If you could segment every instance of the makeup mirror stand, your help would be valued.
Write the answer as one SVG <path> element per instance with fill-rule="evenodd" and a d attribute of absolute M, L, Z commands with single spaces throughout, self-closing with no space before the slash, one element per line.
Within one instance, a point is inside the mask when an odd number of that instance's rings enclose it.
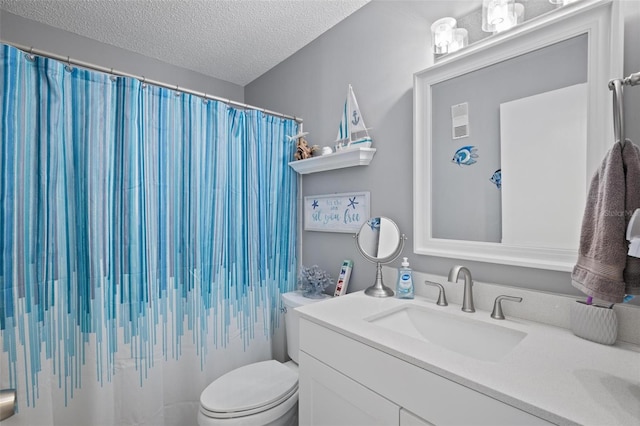
<path fill-rule="evenodd" d="M 369 261 L 376 264 L 376 276 L 374 284 L 366 289 L 365 290 L 366 295 L 374 297 L 390 297 L 394 295 L 394 291 L 388 287 L 384 285 L 382 274 L 382 265 L 390 263 L 396 260 L 402 252 L 407 238 L 404 234 L 399 235 L 398 242 L 395 251 L 385 257 L 378 257 L 368 254 L 362 247 L 359 240 L 360 232 L 354 236 L 356 245 L 361 255 Z"/>

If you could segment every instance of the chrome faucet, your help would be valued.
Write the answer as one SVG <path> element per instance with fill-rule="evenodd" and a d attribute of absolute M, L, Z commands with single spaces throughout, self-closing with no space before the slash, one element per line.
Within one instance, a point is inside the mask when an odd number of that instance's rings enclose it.
<path fill-rule="evenodd" d="M 504 320 L 505 318 L 502 308 L 501 302 L 504 300 L 516 302 L 520 302 L 523 300 L 522 297 L 517 297 L 505 295 L 500 295 L 495 299 L 494 304 L 493 310 L 490 316 L 495 319 L 500 320 Z"/>
<path fill-rule="evenodd" d="M 475 311 L 473 300 L 473 294 L 472 290 L 473 282 L 469 269 L 465 267 L 460 265 L 456 265 L 450 270 L 448 278 L 448 282 L 457 282 L 459 277 L 460 273 L 462 273 L 464 277 L 464 291 L 463 300 L 462 311 L 471 313 Z"/>
<path fill-rule="evenodd" d="M 439 293 L 437 301 L 437 305 L 442 306 L 448 306 L 448 302 L 447 301 L 444 287 L 440 284 L 426 280 L 424 281 L 425 285 L 437 287 L 439 289 Z"/>

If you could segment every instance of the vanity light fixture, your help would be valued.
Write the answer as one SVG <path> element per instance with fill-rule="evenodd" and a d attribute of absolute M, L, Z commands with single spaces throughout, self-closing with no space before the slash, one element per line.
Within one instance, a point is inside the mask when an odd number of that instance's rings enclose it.
<path fill-rule="evenodd" d="M 574 2 L 579 0 L 550 0 L 548 1 L 552 4 L 555 4 L 563 6 Z"/>
<path fill-rule="evenodd" d="M 456 28 L 457 23 L 456 19 L 449 17 L 445 17 L 434 22 L 431 26 L 433 50 L 434 54 L 445 54 L 450 52 L 449 49 L 454 40 L 454 31 Z"/>
<path fill-rule="evenodd" d="M 514 0 L 483 0 L 482 17 L 482 31 L 494 33 L 499 31 L 503 31 L 515 25 L 516 21 L 515 10 L 514 6 L 515 2 Z"/>
<path fill-rule="evenodd" d="M 455 28 L 453 35 L 453 40 L 449 47 L 448 53 L 456 52 L 455 51 L 459 50 L 468 45 L 468 31 L 463 28 Z"/>
<path fill-rule="evenodd" d="M 524 21 L 524 11 L 525 9 L 523 3 L 514 3 L 513 5 L 509 5 L 510 10 L 509 14 L 511 18 L 506 20 L 501 23 L 496 25 L 496 29 L 493 34 L 504 31 Z"/>

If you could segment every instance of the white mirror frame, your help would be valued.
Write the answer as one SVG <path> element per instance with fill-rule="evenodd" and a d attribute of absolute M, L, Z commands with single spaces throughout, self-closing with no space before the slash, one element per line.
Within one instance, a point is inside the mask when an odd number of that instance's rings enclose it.
<path fill-rule="evenodd" d="M 432 215 L 430 203 L 432 191 L 431 142 L 431 86 L 463 74 L 587 33 L 588 39 L 587 172 L 585 179 L 585 194 L 588 188 L 591 178 L 607 151 L 613 143 L 612 106 L 612 97 L 608 88 L 609 79 L 623 76 L 623 20 L 618 1 L 604 0 L 582 0 L 540 16 L 506 31 L 483 40 L 460 51 L 442 58 L 434 65 L 414 75 L 414 162 L 413 166 L 414 186 L 414 252 L 418 254 L 560 271 L 571 271 L 577 259 L 577 249 L 569 250 L 519 246 L 496 243 L 441 239 L 432 237 Z M 469 208 L 461 202 L 460 208 Z"/>

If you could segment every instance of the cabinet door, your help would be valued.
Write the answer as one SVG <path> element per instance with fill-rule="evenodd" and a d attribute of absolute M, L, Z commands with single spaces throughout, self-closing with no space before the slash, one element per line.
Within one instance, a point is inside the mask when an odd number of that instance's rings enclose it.
<path fill-rule="evenodd" d="M 381 396 L 301 351 L 299 361 L 299 425 L 322 426 L 326 425 L 337 426 L 371 426 L 375 425 L 388 426 L 399 425 L 399 407 Z"/>
<path fill-rule="evenodd" d="M 431 423 L 423 419 L 404 409 L 400 409 L 400 426 L 436 426 Z"/>

